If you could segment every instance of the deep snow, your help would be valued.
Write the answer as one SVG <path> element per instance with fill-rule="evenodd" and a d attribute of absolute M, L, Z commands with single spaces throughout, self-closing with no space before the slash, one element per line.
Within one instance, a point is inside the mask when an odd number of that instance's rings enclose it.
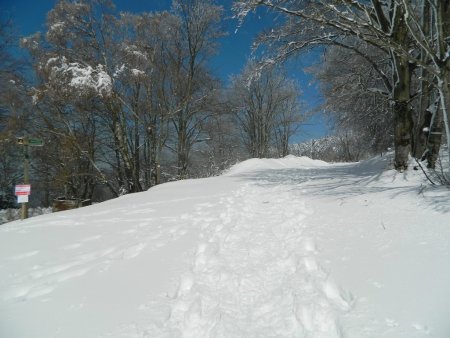
<path fill-rule="evenodd" d="M 239 164 L 220 177 L 171 183 L 89 207 L 3 224 L 0 230 L 0 337 L 17 338 L 84 337 L 246 337 L 379 338 L 450 337 L 450 192 L 445 187 L 428 187 L 420 172 L 410 171 L 401 174 L 389 169 L 389 156 L 351 164 L 329 164 L 303 157 L 289 156 L 283 159 L 252 159 Z"/>

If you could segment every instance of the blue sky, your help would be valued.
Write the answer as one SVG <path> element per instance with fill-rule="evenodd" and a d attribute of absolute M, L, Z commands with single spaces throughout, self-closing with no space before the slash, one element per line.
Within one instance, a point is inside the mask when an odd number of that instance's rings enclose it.
<path fill-rule="evenodd" d="M 226 82 L 230 75 L 239 73 L 245 64 L 247 59 L 251 54 L 251 44 L 257 33 L 271 25 L 270 17 L 263 11 L 257 15 L 249 15 L 241 28 L 236 30 L 238 22 L 231 18 L 231 8 L 232 0 L 218 0 L 220 4 L 224 6 L 225 11 L 224 18 L 224 25 L 229 34 L 221 39 L 219 52 L 212 62 L 214 73 Z M 45 31 L 46 15 L 53 7 L 57 0 L 0 0 L 0 8 L 11 16 L 17 28 L 19 35 L 24 36 L 32 34 L 38 31 Z M 303 73 L 303 68 L 316 61 L 319 57 L 318 53 L 311 53 L 296 60 L 290 70 L 291 76 L 298 80 L 303 92 L 301 99 L 305 102 L 308 109 L 315 107 L 321 101 L 317 85 L 311 85 L 312 79 L 311 75 Z M 134 12 L 167 10 L 171 7 L 172 0 L 113 0 L 118 10 Z M 303 127 L 297 139 L 301 140 L 320 137 L 328 132 L 321 116 L 316 116 Z"/>

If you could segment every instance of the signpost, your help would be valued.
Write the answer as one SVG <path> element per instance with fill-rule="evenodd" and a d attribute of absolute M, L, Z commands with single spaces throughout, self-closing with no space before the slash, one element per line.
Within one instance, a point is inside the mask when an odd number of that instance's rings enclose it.
<path fill-rule="evenodd" d="M 28 197 L 31 192 L 31 188 L 29 180 L 29 157 L 28 146 L 43 146 L 44 143 L 42 139 L 22 137 L 17 137 L 17 143 L 23 146 L 24 164 L 24 184 L 16 186 L 15 192 L 18 197 L 18 203 L 22 203 L 21 214 L 21 220 L 28 218 Z"/>

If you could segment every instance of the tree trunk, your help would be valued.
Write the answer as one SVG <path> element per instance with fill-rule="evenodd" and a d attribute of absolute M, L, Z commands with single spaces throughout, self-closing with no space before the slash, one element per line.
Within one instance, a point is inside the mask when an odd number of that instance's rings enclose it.
<path fill-rule="evenodd" d="M 140 181 L 140 139 L 139 120 L 137 116 L 134 119 L 134 146 L 133 157 L 134 155 L 133 162 L 133 175 L 134 187 L 138 187 L 138 191 L 142 191 L 142 189 Z M 137 109 L 134 110 L 137 111 Z"/>
<path fill-rule="evenodd" d="M 427 142 L 432 118 L 432 114 L 429 109 L 431 102 L 431 93 L 428 89 L 427 90 L 428 86 L 424 86 L 424 82 L 421 83 L 421 91 L 422 93 L 420 98 L 419 109 L 418 115 L 414 123 L 413 140 L 412 149 L 412 153 L 415 158 L 419 159 L 423 157 L 427 150 Z"/>
<path fill-rule="evenodd" d="M 408 169 L 408 157 L 411 151 L 413 121 L 412 116 L 412 112 L 409 107 L 410 91 L 410 84 L 411 76 L 408 61 L 406 58 L 394 55 L 393 57 L 394 63 L 394 77 L 393 102 L 394 132 L 394 138 L 395 158 L 394 163 L 395 169 L 402 171 Z"/>
<path fill-rule="evenodd" d="M 126 193 L 142 191 L 139 181 L 137 183 L 136 180 L 135 169 L 132 157 L 130 157 L 129 150 L 127 144 L 127 139 L 125 134 L 126 124 L 118 112 L 113 112 L 114 115 L 113 120 L 113 131 L 115 143 L 116 151 L 116 155 L 118 154 L 123 166 L 124 171 L 124 175 L 122 183 L 122 187 L 125 189 Z"/>
<path fill-rule="evenodd" d="M 154 174 L 154 184 L 157 185 L 161 183 L 161 154 L 163 146 L 162 144 L 162 140 L 160 140 L 156 141 L 156 138 L 154 142 L 158 142 L 157 146 L 155 148 L 154 161 L 153 159 L 154 166 L 154 170 L 153 168 Z"/>
<path fill-rule="evenodd" d="M 446 133 L 447 144 L 448 158 L 449 162 L 448 164 L 449 168 L 448 169 L 450 173 L 450 126 L 449 124 L 450 122 L 450 94 L 449 81 L 450 73 L 444 65 L 442 72 L 443 78 L 446 80 L 440 80 L 438 85 L 440 98 L 440 108 L 441 112 L 438 112 L 437 115 L 441 116 L 443 120 Z M 450 62 L 447 62 L 447 65 L 450 65 Z M 450 175 L 449 173 L 449 179 Z"/>
<path fill-rule="evenodd" d="M 391 56 L 393 68 L 393 88 L 392 93 L 393 105 L 394 131 L 394 142 L 395 156 L 394 165 L 396 170 L 402 171 L 408 169 L 408 161 L 411 151 L 413 124 L 412 111 L 409 107 L 411 76 L 412 71 L 407 57 L 400 55 L 391 49 Z M 405 8 L 401 5 L 393 2 L 391 12 L 393 25 L 391 29 L 393 30 L 392 37 L 394 42 L 406 48 L 409 44 L 408 31 L 407 25 L 404 21 Z"/>
<path fill-rule="evenodd" d="M 450 1 L 443 1 L 439 0 L 433 8 L 434 18 L 434 23 L 436 40 L 438 60 L 435 61 L 438 67 L 437 72 L 437 87 L 439 94 L 439 110 L 435 112 L 435 119 L 440 122 L 437 126 L 436 134 L 436 150 L 430 166 L 435 167 L 436 158 L 438 157 L 439 149 L 437 146 L 441 146 L 442 130 L 442 123 L 445 129 L 447 142 L 447 147 L 449 159 L 449 166 L 448 170 L 450 171 L 450 94 L 450 59 L 448 56 L 448 39 L 450 32 L 450 22 L 449 18 L 450 12 Z"/>
<path fill-rule="evenodd" d="M 179 120 L 178 131 L 178 137 L 177 154 L 178 160 L 177 164 L 178 172 L 178 179 L 186 179 L 188 176 L 187 168 L 188 170 L 188 156 L 187 133 L 187 128 L 186 123 L 181 116 Z"/>
<path fill-rule="evenodd" d="M 443 117 L 441 113 L 440 115 L 439 108 L 440 104 L 437 102 L 435 111 L 433 114 L 429 127 L 428 137 L 427 144 L 427 152 L 426 156 L 427 162 L 427 167 L 430 168 L 435 169 L 435 167 L 439 154 L 440 147 L 442 142 L 442 135 Z"/>
<path fill-rule="evenodd" d="M 428 133 L 424 131 L 426 128 L 430 128 L 431 116 L 432 115 L 429 109 L 431 102 L 431 97 L 432 93 L 429 84 L 432 80 L 431 76 L 426 69 L 422 68 L 419 71 L 419 75 L 422 80 L 420 81 L 419 94 L 420 95 L 418 116 L 415 122 L 413 134 L 414 138 L 413 137 L 412 153 L 415 158 L 422 158 L 427 149 L 427 137 Z M 421 24 L 422 30 L 425 36 L 430 36 L 430 5 L 428 1 L 424 1 L 421 11 Z M 422 53 L 421 58 L 421 62 L 427 63 L 428 57 L 427 53 Z M 428 78 L 428 81 L 424 80 Z"/>

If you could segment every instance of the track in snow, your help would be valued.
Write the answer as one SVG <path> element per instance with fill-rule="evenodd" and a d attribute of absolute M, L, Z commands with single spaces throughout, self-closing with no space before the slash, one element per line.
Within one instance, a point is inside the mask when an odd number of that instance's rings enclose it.
<path fill-rule="evenodd" d="M 174 335 L 186 337 L 293 337 L 340 338 L 339 315 L 350 310 L 351 302 L 328 277 L 316 258 L 317 249 L 313 240 L 303 236 L 303 219 L 310 213 L 303 202 L 288 192 L 284 187 L 269 188 L 248 182 L 232 196 L 221 199 L 218 206 L 201 207 L 193 219 L 201 228 L 201 242 L 197 249 L 191 269 L 182 278 L 166 328 Z"/>

